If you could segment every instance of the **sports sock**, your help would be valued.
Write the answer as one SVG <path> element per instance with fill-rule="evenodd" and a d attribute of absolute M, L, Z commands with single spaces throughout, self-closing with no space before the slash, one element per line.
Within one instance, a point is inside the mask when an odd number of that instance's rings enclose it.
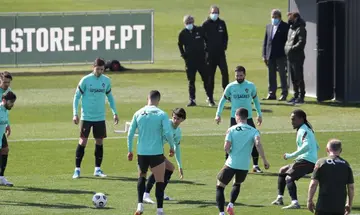
<path fill-rule="evenodd" d="M 157 200 L 157 208 L 163 208 L 164 193 L 165 183 L 163 182 L 156 182 L 156 191 L 155 195 Z"/>
<path fill-rule="evenodd" d="M 297 200 L 297 188 L 295 183 L 292 179 L 290 182 L 289 180 L 286 184 L 289 192 L 289 194 L 292 200 L 293 201 Z"/>
<path fill-rule="evenodd" d="M 85 146 L 80 146 L 82 145 L 78 144 L 76 150 L 76 157 L 75 161 L 77 169 L 78 168 L 80 168 L 81 164 L 85 151 Z"/>
<path fill-rule="evenodd" d="M 165 190 L 167 186 L 169 181 L 170 181 L 171 176 L 173 173 L 173 171 L 167 170 L 165 170 L 164 183 L 164 190 Z"/>
<path fill-rule="evenodd" d="M 8 155 L 1 155 L 1 165 L 0 176 L 4 176 L 4 173 L 6 168 L 8 157 Z"/>
<path fill-rule="evenodd" d="M 231 192 L 230 199 L 230 203 L 234 204 L 240 192 L 240 186 L 242 185 L 238 184 L 234 184 Z"/>
<path fill-rule="evenodd" d="M 150 193 L 152 188 L 153 188 L 153 186 L 155 183 L 155 178 L 153 174 L 151 174 L 148 179 L 145 190 L 146 193 Z"/>
<path fill-rule="evenodd" d="M 217 206 L 220 212 L 224 212 L 225 200 L 224 192 L 224 188 L 219 186 L 217 186 L 216 189 L 216 200 Z"/>
<path fill-rule="evenodd" d="M 137 188 L 138 192 L 138 203 L 143 203 L 143 196 L 145 189 L 145 184 L 146 178 L 144 177 L 139 177 L 138 180 Z"/>
<path fill-rule="evenodd" d="M 95 158 L 95 166 L 97 167 L 101 167 L 101 165 L 103 157 L 103 145 L 96 144 L 95 147 L 95 154 L 94 152 Z"/>
<path fill-rule="evenodd" d="M 286 175 L 284 174 L 279 174 L 278 179 L 278 195 L 283 196 L 284 194 L 285 189 L 286 185 L 286 181 L 285 179 Z"/>
<path fill-rule="evenodd" d="M 257 167 L 259 159 L 259 154 L 256 147 L 254 145 L 252 152 L 253 165 L 256 165 Z"/>

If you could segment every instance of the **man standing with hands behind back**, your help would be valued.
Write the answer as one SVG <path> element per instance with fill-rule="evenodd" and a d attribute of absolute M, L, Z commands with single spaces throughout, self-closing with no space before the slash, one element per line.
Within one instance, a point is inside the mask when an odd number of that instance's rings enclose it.
<path fill-rule="evenodd" d="M 228 34 L 226 25 L 225 21 L 219 18 L 220 11 L 218 6 L 210 6 L 210 13 L 208 19 L 204 22 L 202 26 L 204 30 L 205 34 L 205 40 L 207 48 L 208 53 L 209 75 L 209 87 L 210 92 L 214 92 L 215 79 L 215 75 L 217 66 L 219 66 L 222 76 L 222 86 L 224 91 L 229 82 L 228 66 L 227 64 L 225 52 L 227 50 L 228 42 Z"/>
<path fill-rule="evenodd" d="M 286 43 L 289 29 L 289 25 L 282 20 L 281 11 L 277 9 L 273 9 L 271 12 L 271 24 L 266 25 L 265 35 L 263 44 L 262 55 L 264 63 L 268 66 L 268 96 L 262 100 L 276 100 L 277 80 L 277 71 L 279 72 L 282 92 L 279 101 L 286 101 L 288 93 L 287 79 L 286 72 L 286 57 L 284 48 Z"/>

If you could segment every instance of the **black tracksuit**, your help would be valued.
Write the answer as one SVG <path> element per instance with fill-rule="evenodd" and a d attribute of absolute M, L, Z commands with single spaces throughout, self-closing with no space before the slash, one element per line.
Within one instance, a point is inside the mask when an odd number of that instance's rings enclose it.
<path fill-rule="evenodd" d="M 210 93 L 208 85 L 209 78 L 207 67 L 206 65 L 205 50 L 204 32 L 202 27 L 194 26 L 192 30 L 188 30 L 185 28 L 179 33 L 178 40 L 178 45 L 182 58 L 185 60 L 187 77 L 189 84 L 189 99 L 194 101 L 196 97 L 195 93 L 196 91 L 195 86 L 196 70 L 200 73 L 206 93 L 209 99 L 213 99 L 213 93 Z"/>
<path fill-rule="evenodd" d="M 205 35 L 205 39 L 208 53 L 208 57 L 210 81 L 209 85 L 210 87 L 210 91 L 213 92 L 214 90 L 215 74 L 217 66 L 219 66 L 222 76 L 222 86 L 224 90 L 229 82 L 229 78 L 228 69 L 225 52 L 227 50 L 228 40 L 228 36 L 226 24 L 224 21 L 219 18 L 215 21 L 214 21 L 209 18 L 204 22 L 202 26 L 204 29 Z"/>

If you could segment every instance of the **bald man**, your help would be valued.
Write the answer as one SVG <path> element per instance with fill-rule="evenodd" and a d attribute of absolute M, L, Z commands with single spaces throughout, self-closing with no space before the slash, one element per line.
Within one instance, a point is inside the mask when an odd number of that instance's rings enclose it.
<path fill-rule="evenodd" d="M 342 144 L 340 140 L 336 139 L 331 139 L 328 143 L 326 149 L 328 157 L 319 159 L 316 164 L 313 172 L 312 179 L 309 186 L 307 206 L 309 210 L 317 215 L 346 215 L 350 214 L 354 196 L 354 182 L 353 173 L 349 163 L 347 161 L 340 157 L 342 150 Z M 318 184 L 320 187 L 316 208 L 313 202 L 313 198 L 317 189 Z M 345 197 L 347 193 L 348 198 Z"/>
<path fill-rule="evenodd" d="M 188 82 L 189 98 L 189 102 L 187 106 L 196 106 L 196 97 L 195 80 L 197 71 L 199 72 L 202 79 L 204 88 L 207 95 L 208 99 L 209 106 L 215 106 L 213 98 L 213 92 L 210 92 L 208 83 L 209 78 L 208 78 L 206 62 L 205 51 L 205 46 L 204 33 L 203 28 L 194 25 L 194 17 L 190 15 L 184 15 L 183 21 L 185 28 L 179 33 L 178 40 L 178 45 L 181 56 L 185 62 Z"/>

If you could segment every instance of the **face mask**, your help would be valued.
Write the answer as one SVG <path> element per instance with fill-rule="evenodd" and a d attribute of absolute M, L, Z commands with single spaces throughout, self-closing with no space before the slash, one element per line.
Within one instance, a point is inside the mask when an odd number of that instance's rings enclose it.
<path fill-rule="evenodd" d="M 219 14 L 210 14 L 210 18 L 214 21 L 216 21 L 218 18 Z"/>
<path fill-rule="evenodd" d="M 193 24 L 189 24 L 185 26 L 187 28 L 185 29 L 192 30 L 193 28 Z"/>
<path fill-rule="evenodd" d="M 273 25 L 277 25 L 281 22 L 280 21 L 279 19 L 274 19 L 273 17 L 272 22 Z"/>

